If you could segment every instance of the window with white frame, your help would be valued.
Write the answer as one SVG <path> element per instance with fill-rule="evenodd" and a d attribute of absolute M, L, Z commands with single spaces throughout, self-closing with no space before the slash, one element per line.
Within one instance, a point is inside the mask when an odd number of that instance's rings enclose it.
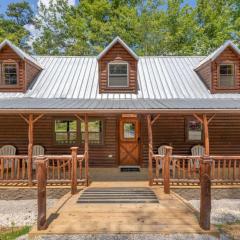
<path fill-rule="evenodd" d="M 8 85 L 16 85 L 18 81 L 17 78 L 18 78 L 17 73 L 17 64 L 15 63 L 4 63 L 3 66 L 3 83 L 1 84 Z"/>
<path fill-rule="evenodd" d="M 128 63 L 109 63 L 108 66 L 108 87 L 128 87 Z"/>
<path fill-rule="evenodd" d="M 230 88 L 235 86 L 235 79 L 234 68 L 234 64 L 221 64 L 219 68 L 219 87 L 222 88 Z"/>

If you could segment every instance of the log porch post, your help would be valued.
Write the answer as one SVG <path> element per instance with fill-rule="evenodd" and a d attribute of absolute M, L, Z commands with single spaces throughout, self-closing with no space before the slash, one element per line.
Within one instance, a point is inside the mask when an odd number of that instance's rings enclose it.
<path fill-rule="evenodd" d="M 39 156 L 36 161 L 37 167 L 37 183 L 38 201 L 38 208 L 37 225 L 37 229 L 39 230 L 43 230 L 47 228 L 46 219 L 46 194 L 47 174 L 47 168 L 46 166 L 47 160 L 48 159 L 43 156 Z"/>
<path fill-rule="evenodd" d="M 88 174 L 89 168 L 89 141 L 88 124 L 88 116 L 89 115 L 85 114 L 84 119 L 85 132 L 84 139 L 84 149 L 85 153 L 84 151 L 85 159 L 85 172 L 86 186 L 90 185 L 89 184 L 89 172 Z"/>
<path fill-rule="evenodd" d="M 202 118 L 197 115 L 198 114 L 193 114 L 194 117 L 203 125 L 204 135 L 204 140 L 205 154 L 208 155 L 210 154 L 210 150 L 209 135 L 209 125 L 212 120 L 215 116 L 217 114 L 214 114 L 208 119 L 206 114 L 204 114 L 203 113 Z"/>
<path fill-rule="evenodd" d="M 29 186 L 32 186 L 32 165 L 33 149 L 33 114 L 29 114 L 28 125 L 28 166 L 27 164 L 28 170 L 28 182 Z"/>
<path fill-rule="evenodd" d="M 32 168 L 33 150 L 33 137 L 34 123 L 35 123 L 45 114 L 41 114 L 34 119 L 33 114 L 29 114 L 28 118 L 27 118 L 22 114 L 20 112 L 19 116 L 28 124 L 28 162 L 27 166 L 28 178 L 28 185 L 31 186 L 32 186 Z"/>
<path fill-rule="evenodd" d="M 203 114 L 203 121 L 204 133 L 204 137 L 205 153 L 207 155 L 211 154 L 210 153 L 209 137 L 209 133 L 208 122 L 206 114 Z"/>
<path fill-rule="evenodd" d="M 200 184 L 201 188 L 200 203 L 200 227 L 205 230 L 210 230 L 210 226 L 211 202 L 211 167 L 212 161 L 209 156 L 205 155 L 201 160 L 200 167 Z"/>
<path fill-rule="evenodd" d="M 72 163 L 72 171 L 71 178 L 72 176 L 71 183 L 71 194 L 73 195 L 77 193 L 77 157 L 78 147 L 71 147 Z"/>
<path fill-rule="evenodd" d="M 153 185 L 153 171 L 152 173 L 153 169 L 152 165 L 153 151 L 153 145 L 152 132 L 151 115 L 147 115 L 148 134 L 148 148 L 149 146 L 148 153 L 148 168 L 149 184 L 150 186 Z"/>
<path fill-rule="evenodd" d="M 170 194 L 170 163 L 172 152 L 173 147 L 167 146 L 165 148 L 166 152 L 164 158 L 164 177 L 163 175 L 164 181 L 164 193 L 166 194 Z"/>

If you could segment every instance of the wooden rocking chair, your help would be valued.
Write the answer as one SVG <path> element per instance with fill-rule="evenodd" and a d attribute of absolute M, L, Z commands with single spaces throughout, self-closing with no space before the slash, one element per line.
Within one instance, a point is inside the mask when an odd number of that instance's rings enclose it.
<path fill-rule="evenodd" d="M 45 150 L 43 146 L 39 145 L 34 145 L 33 148 L 33 157 L 39 156 L 40 155 L 44 155 L 45 154 Z M 36 166 L 34 162 L 33 161 L 32 169 L 36 169 Z"/>
<path fill-rule="evenodd" d="M 205 148 L 201 145 L 196 145 L 192 147 L 191 150 L 192 156 L 203 156 L 205 152 Z M 195 160 L 196 162 L 196 168 L 198 169 L 200 168 L 200 164 L 199 160 Z M 191 166 L 193 167 L 194 165 L 193 160 L 191 160 Z"/>
<path fill-rule="evenodd" d="M 14 146 L 10 145 L 5 145 L 1 147 L 0 150 L 0 156 L 7 156 L 16 155 L 16 148 Z M 4 164 L 4 169 L 8 168 L 7 167 L 11 168 L 11 161 L 8 161 L 8 167 L 6 163 Z M 15 168 L 16 170 L 17 163 L 16 161 L 15 164 Z M 3 165 L 2 167 L 0 162 L 0 169 L 3 168 Z"/>
<path fill-rule="evenodd" d="M 169 147 L 166 145 L 161 145 L 158 149 L 158 154 L 161 155 L 165 155 L 166 153 L 165 147 Z M 159 169 L 161 169 L 159 170 L 163 169 L 163 161 L 160 161 Z M 170 165 L 170 170 L 172 170 L 173 169 L 172 162 L 171 160 Z"/>

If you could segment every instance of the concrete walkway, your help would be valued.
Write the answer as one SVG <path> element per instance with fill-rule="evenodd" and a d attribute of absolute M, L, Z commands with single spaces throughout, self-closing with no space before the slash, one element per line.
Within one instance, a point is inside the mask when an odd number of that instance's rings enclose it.
<path fill-rule="evenodd" d="M 101 203 L 97 204 L 93 203 L 90 204 L 76 203 L 82 191 L 81 192 L 71 197 L 70 193 L 61 198 L 57 204 L 48 214 L 49 215 L 48 222 L 49 222 L 48 229 L 43 231 L 37 231 L 36 226 L 35 225 L 29 235 L 31 237 L 35 237 L 36 235 L 61 234 L 125 234 L 144 233 L 161 234 L 184 233 L 213 234 L 217 234 L 216 230 L 213 227 L 210 232 L 203 231 L 199 226 L 197 214 L 191 206 L 176 194 L 172 193 L 168 195 L 164 194 L 162 188 L 158 186 L 150 187 L 155 193 L 160 203 L 138 203 L 118 204 L 120 203 L 107 204 Z M 90 187 L 98 188 L 131 187 L 148 187 L 148 182 L 93 182 Z"/>

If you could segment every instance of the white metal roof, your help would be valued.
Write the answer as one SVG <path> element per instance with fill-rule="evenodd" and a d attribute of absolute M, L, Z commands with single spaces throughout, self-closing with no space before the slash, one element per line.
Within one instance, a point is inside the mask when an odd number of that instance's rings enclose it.
<path fill-rule="evenodd" d="M 7 45 L 21 58 L 24 60 L 25 59 L 31 62 L 40 68 L 43 69 L 43 67 L 39 64 L 35 58 L 29 55 L 22 50 L 18 47 L 12 43 L 8 40 L 7 39 L 3 41 L 0 45 L 0 52 L 2 48 Z"/>
<path fill-rule="evenodd" d="M 40 98 L 95 99 L 207 99 L 230 98 L 240 98 L 240 94 L 211 94 L 207 88 L 194 70 L 195 67 L 204 57 L 156 57 L 140 57 L 138 63 L 138 70 L 137 74 L 138 82 L 138 89 L 137 94 L 125 93 L 106 93 L 100 94 L 98 80 L 98 65 L 96 57 L 68 57 L 46 56 L 37 56 L 36 59 L 44 68 L 40 74 L 29 88 L 26 93 L 0 93 L 0 98 L 17 97 Z"/>
<path fill-rule="evenodd" d="M 40 56 L 36 56 L 36 59 L 44 68 L 40 74 L 33 82 L 26 93 L 0 92 L 0 111 L 4 109 L 86 109 L 209 109 L 240 109 L 240 93 L 211 94 L 197 74 L 194 69 L 204 57 L 175 57 L 171 56 L 139 57 L 137 77 L 138 77 L 138 89 L 137 94 L 99 93 L 98 76 L 98 65 L 96 57 L 80 57 Z"/>

